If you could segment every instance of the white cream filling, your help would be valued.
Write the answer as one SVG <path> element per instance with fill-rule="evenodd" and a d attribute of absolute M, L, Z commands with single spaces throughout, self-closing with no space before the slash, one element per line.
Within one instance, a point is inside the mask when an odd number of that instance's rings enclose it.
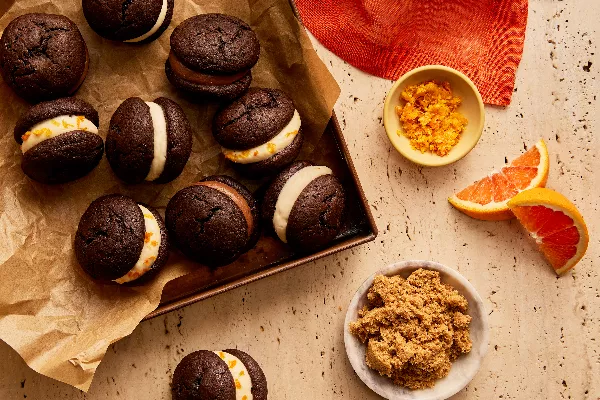
<path fill-rule="evenodd" d="M 65 133 L 71 132 L 76 130 L 80 130 L 98 134 L 98 129 L 93 123 L 83 116 L 69 115 L 64 115 L 43 121 L 35 125 L 22 136 L 23 142 L 21 146 L 22 153 L 24 153 L 43 141 L 47 140 Z"/>
<path fill-rule="evenodd" d="M 251 392 L 252 386 L 251 378 L 245 366 L 241 360 L 229 353 L 221 351 L 214 351 L 228 366 L 229 370 L 233 377 L 236 388 L 236 400 L 253 400 L 253 396 Z"/>
<path fill-rule="evenodd" d="M 158 256 L 161 243 L 161 235 L 160 228 L 153 214 L 145 207 L 138 204 L 144 216 L 145 228 L 145 234 L 144 243 L 140 257 L 132 269 L 124 276 L 113 281 L 121 284 L 132 281 L 139 278 L 151 269 Z"/>
<path fill-rule="evenodd" d="M 277 199 L 273 221 L 273 225 L 276 233 L 280 240 L 287 244 L 286 231 L 290 214 L 295 203 L 301 193 L 312 181 L 321 176 L 332 174 L 332 170 L 324 166 L 309 166 L 300 170 L 290 177 L 283 187 Z"/>
<path fill-rule="evenodd" d="M 268 159 L 290 145 L 293 141 L 300 130 L 301 122 L 300 116 L 297 110 L 295 110 L 292 118 L 288 124 L 274 137 L 266 143 L 251 149 L 238 151 L 228 149 L 223 147 L 222 151 L 225 157 L 231 161 L 241 164 L 256 163 Z"/>
<path fill-rule="evenodd" d="M 136 38 L 123 41 L 129 43 L 133 43 L 140 42 L 150 37 L 156 33 L 164 23 L 168 10 L 168 0 L 164 0 L 157 20 L 154 26 L 145 34 Z"/>
<path fill-rule="evenodd" d="M 167 155 L 168 140 L 167 131 L 167 123 L 164 111 L 160 105 L 152 102 L 145 102 L 149 107 L 153 125 L 154 135 L 154 155 L 150 170 L 145 179 L 147 181 L 153 181 L 160 177 L 165 167 Z"/>

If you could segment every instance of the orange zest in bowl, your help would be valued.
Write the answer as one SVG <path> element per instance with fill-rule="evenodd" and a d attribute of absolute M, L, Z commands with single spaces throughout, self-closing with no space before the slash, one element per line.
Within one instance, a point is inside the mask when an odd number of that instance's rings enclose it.
<path fill-rule="evenodd" d="M 412 147 L 424 153 L 429 151 L 440 156 L 446 156 L 458 142 L 468 122 L 467 118 L 457 111 L 462 101 L 459 97 L 454 97 L 449 82 L 427 81 L 422 83 L 406 87 L 401 94 L 401 99 L 406 103 L 402 106 L 396 106 L 396 112 L 399 117 L 403 130 L 398 130 L 397 134 L 406 136 L 410 141 Z"/>

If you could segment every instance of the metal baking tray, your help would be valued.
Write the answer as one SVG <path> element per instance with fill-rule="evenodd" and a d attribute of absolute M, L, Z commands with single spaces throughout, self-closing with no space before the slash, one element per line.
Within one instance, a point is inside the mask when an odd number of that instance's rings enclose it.
<path fill-rule="evenodd" d="M 169 282 L 164 288 L 160 304 L 156 310 L 146 316 L 145 320 L 150 319 L 235 288 L 318 259 L 374 240 L 377 235 L 377 228 L 360 183 L 337 119 L 334 114 L 309 160 L 317 164 L 329 166 L 341 181 L 346 192 L 347 200 L 342 231 L 329 247 L 313 254 L 305 255 L 296 255 L 285 245 L 273 237 L 263 234 L 256 247 L 231 264 L 214 270 L 204 267 Z M 261 195 L 257 193 L 259 200 Z"/>

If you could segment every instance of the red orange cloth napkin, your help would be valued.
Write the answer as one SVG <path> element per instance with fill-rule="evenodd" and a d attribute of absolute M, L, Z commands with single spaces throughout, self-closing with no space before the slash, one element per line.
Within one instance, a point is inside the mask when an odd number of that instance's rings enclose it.
<path fill-rule="evenodd" d="M 419 66 L 431 64 L 442 64 L 461 71 L 471 78 L 478 88 L 485 103 L 497 105 L 509 105 L 513 91 L 516 71 L 522 56 L 528 10 L 528 0 L 295 0 L 296 7 L 305 26 L 324 46 L 349 63 L 366 72 L 389 79 L 396 79 L 406 72 Z"/>

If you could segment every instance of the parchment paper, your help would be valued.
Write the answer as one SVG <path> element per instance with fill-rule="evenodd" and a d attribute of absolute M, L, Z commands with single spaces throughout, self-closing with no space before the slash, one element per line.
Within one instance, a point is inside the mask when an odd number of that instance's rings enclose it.
<path fill-rule="evenodd" d="M 103 40 L 90 29 L 83 15 L 80 0 L 49 1 L 19 0 L 0 19 L 0 29 L 4 29 L 15 16 L 30 12 L 62 13 L 77 23 L 89 47 L 90 67 L 88 77 L 77 95 L 94 105 L 100 113 L 100 134 L 105 137 L 111 115 L 125 98 L 136 96 L 150 101 L 162 95 L 172 98 L 183 107 L 195 131 L 193 153 L 182 175 L 172 183 L 164 185 L 126 185 L 116 179 L 105 158 L 91 174 L 73 183 L 57 186 L 42 185 L 29 180 L 20 170 L 21 152 L 12 135 L 15 122 L 29 105 L 17 97 L 4 82 L 0 84 L 0 337 L 17 351 L 32 369 L 87 392 L 97 368 L 110 344 L 131 333 L 143 318 L 158 306 L 164 285 L 194 268 L 192 263 L 171 261 L 152 282 L 137 287 L 103 286 L 92 281 L 80 271 L 74 256 L 72 245 L 79 218 L 91 201 L 103 194 L 122 193 L 158 208 L 162 213 L 170 197 L 178 190 L 207 175 L 232 172 L 219 154 L 219 148 L 210 134 L 210 124 L 215 108 L 215 104 L 200 104 L 174 90 L 165 77 L 164 65 L 169 49 L 169 37 L 175 26 L 188 17 L 205 12 L 222 12 L 240 17 L 253 27 L 261 42 L 261 59 L 253 70 L 253 86 L 279 87 L 291 95 L 302 117 L 307 139 L 303 152 L 306 157 L 314 148 L 330 117 L 333 106 L 339 95 L 339 87 L 320 60 L 286 0 L 176 0 L 173 20 L 170 27 L 159 40 L 147 45 L 133 46 Z"/>

